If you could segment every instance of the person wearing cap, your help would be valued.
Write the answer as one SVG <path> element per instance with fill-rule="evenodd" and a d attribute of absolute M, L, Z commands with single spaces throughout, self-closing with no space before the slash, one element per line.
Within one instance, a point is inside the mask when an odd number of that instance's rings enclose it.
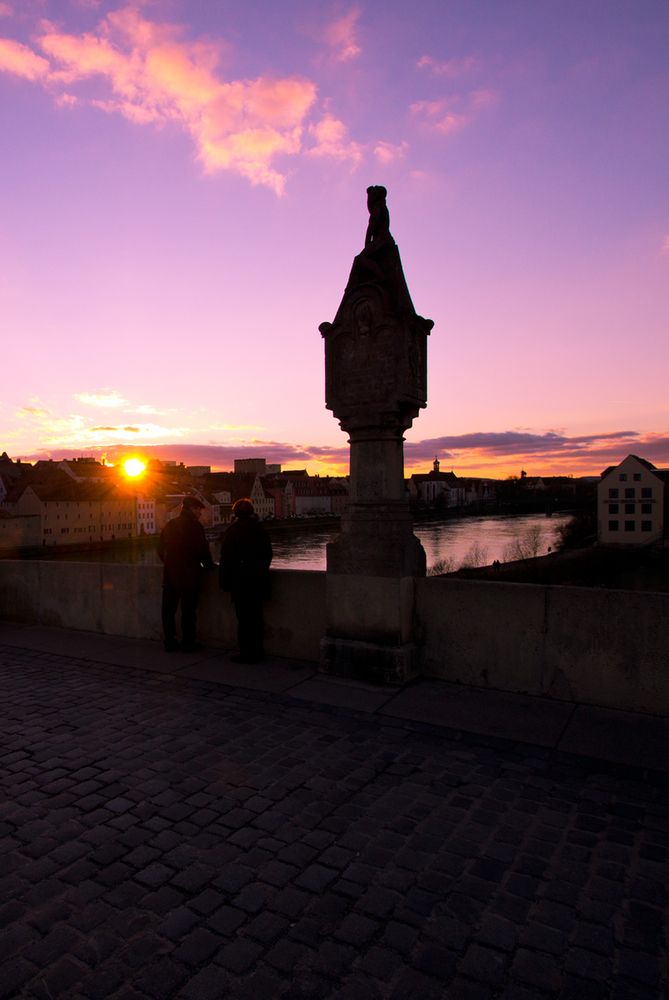
<path fill-rule="evenodd" d="M 161 533 L 158 550 L 159 556 L 164 565 L 162 600 L 161 610 L 165 649 L 170 652 L 180 648 L 185 651 L 195 651 L 198 647 L 196 640 L 197 606 L 202 579 L 205 572 L 214 566 L 203 526 L 198 518 L 205 505 L 196 497 L 190 495 L 183 498 L 181 511 L 177 517 L 167 522 Z M 180 647 L 176 637 L 176 615 L 179 604 L 181 608 L 182 642 Z"/>
<path fill-rule="evenodd" d="M 263 638 L 264 634 L 263 602 L 269 597 L 269 569 L 273 553 L 270 539 L 255 513 L 252 503 L 247 497 L 236 501 L 232 509 L 234 519 L 222 538 L 219 566 L 219 581 L 222 589 L 230 592 L 235 608 L 238 625 L 238 653 L 232 656 L 233 662 L 256 663 L 264 658 Z"/>

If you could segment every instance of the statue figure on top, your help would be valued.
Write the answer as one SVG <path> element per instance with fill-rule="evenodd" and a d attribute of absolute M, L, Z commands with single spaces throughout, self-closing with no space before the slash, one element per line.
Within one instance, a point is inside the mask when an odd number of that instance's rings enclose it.
<path fill-rule="evenodd" d="M 365 238 L 365 249 L 376 249 L 379 244 L 392 239 L 389 228 L 389 212 L 386 204 L 387 190 L 384 186 L 369 186 L 367 190 L 367 205 L 370 216 Z"/>

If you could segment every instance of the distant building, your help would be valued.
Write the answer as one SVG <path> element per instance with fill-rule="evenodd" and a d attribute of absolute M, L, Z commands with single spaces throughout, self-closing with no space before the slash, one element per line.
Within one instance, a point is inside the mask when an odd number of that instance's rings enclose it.
<path fill-rule="evenodd" d="M 651 462 L 634 455 L 629 455 L 617 466 L 611 466 L 602 473 L 597 490 L 598 541 L 603 544 L 641 545 L 659 541 L 665 535 L 665 517 L 667 484 L 669 480 L 669 470 L 658 470 Z"/>
<path fill-rule="evenodd" d="M 93 457 L 84 456 L 75 459 L 67 460 L 63 460 L 57 464 L 57 467 L 68 475 L 77 482 L 104 482 L 109 480 L 113 473 L 111 469 L 96 461 Z"/>
<path fill-rule="evenodd" d="M 40 533 L 40 518 L 36 515 L 12 515 L 7 511 L 0 508 L 0 551 L 6 554 L 23 548 L 39 546 L 42 541 Z"/>
<path fill-rule="evenodd" d="M 135 498 L 114 486 L 94 482 L 80 484 L 58 469 L 58 476 L 50 476 L 47 482 L 33 482 L 29 485 L 15 487 L 16 493 L 7 497 L 7 501 L 12 500 L 13 512 L 17 515 L 38 516 L 40 525 L 39 530 L 40 541 L 43 546 L 94 542 L 133 537 L 136 533 Z"/>
<path fill-rule="evenodd" d="M 237 474 L 251 474 L 264 475 L 268 472 L 267 467 L 266 459 L 262 458 L 244 458 L 244 459 L 234 459 L 234 472 Z"/>
<path fill-rule="evenodd" d="M 428 473 L 416 473 L 411 476 L 408 482 L 409 498 L 413 505 L 420 507 L 433 507 L 454 508 L 464 506 L 465 500 L 465 487 L 453 471 L 447 472 L 441 472 L 439 459 L 435 458 L 432 470 Z"/>
<path fill-rule="evenodd" d="M 156 499 L 147 494 L 137 493 L 136 498 L 136 526 L 137 536 L 157 534 L 157 526 Z"/>

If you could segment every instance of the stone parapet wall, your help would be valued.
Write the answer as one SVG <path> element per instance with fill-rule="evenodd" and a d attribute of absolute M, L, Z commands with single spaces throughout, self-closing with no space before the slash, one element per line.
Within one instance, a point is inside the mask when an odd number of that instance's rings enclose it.
<path fill-rule="evenodd" d="M 573 587 L 558 587 L 439 578 L 416 580 L 416 614 L 423 675 L 459 683 L 552 697 L 561 700 L 669 716 L 669 594 Z"/>
<path fill-rule="evenodd" d="M 422 675 L 465 684 L 546 696 L 562 700 L 669 716 L 669 594 L 474 581 L 435 577 L 415 580 L 415 625 Z M 160 609 L 161 567 L 155 566 L 59 561 L 0 560 L 0 619 L 84 630 L 134 638 L 161 639 Z M 321 640 L 326 630 L 326 573 L 275 569 L 272 573 L 272 600 L 266 605 L 267 649 L 270 654 L 319 662 Z M 235 646 L 236 622 L 229 595 L 220 592 L 214 572 L 206 579 L 199 612 L 199 635 L 206 644 L 228 648 Z"/>
<path fill-rule="evenodd" d="M 109 635 L 155 639 L 162 639 L 160 608 L 161 600 L 162 567 L 157 565 L 81 562 L 53 560 L 0 560 L 0 619 L 90 631 Z M 272 655 L 318 661 L 320 641 L 325 631 L 325 574 L 321 572 L 276 570 L 272 572 L 272 599 L 266 606 L 266 649 Z M 236 620 L 230 595 L 219 590 L 216 573 L 212 572 L 205 578 L 198 614 L 198 637 L 208 645 L 230 649 L 236 645 Z"/>

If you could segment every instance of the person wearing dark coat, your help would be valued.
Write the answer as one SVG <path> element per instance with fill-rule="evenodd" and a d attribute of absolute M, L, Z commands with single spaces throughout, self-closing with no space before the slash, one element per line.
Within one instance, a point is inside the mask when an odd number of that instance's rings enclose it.
<path fill-rule="evenodd" d="M 236 501 L 232 509 L 234 520 L 222 538 L 219 566 L 219 581 L 222 589 L 230 592 L 236 613 L 238 625 L 238 653 L 231 657 L 234 662 L 255 663 L 264 659 L 263 639 L 264 635 L 263 603 L 269 596 L 269 570 L 273 553 L 269 536 L 256 515 L 251 501 L 245 498 Z"/>
<path fill-rule="evenodd" d="M 162 600 L 162 620 L 165 649 L 170 652 L 180 648 L 185 651 L 195 651 L 198 647 L 196 640 L 197 606 L 202 579 L 206 571 L 214 567 L 204 529 L 199 519 L 199 513 L 205 507 L 195 496 L 185 496 L 181 511 L 177 517 L 167 522 L 161 533 L 158 550 L 158 554 L 164 565 Z M 182 643 L 180 647 L 176 637 L 176 614 L 181 604 Z"/>

